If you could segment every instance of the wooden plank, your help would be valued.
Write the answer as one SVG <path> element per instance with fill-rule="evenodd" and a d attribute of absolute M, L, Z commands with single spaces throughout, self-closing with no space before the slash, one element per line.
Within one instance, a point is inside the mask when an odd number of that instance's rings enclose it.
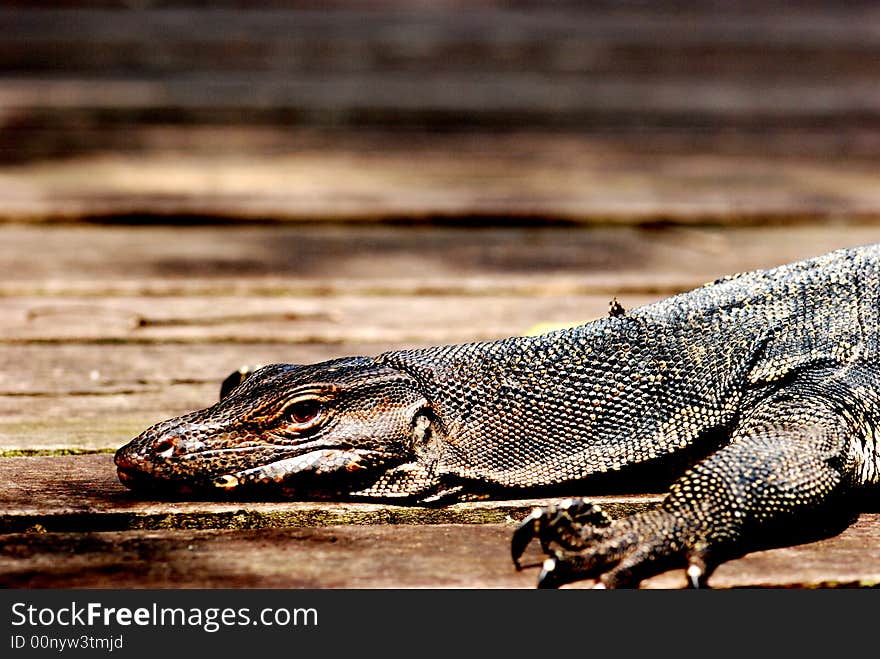
<path fill-rule="evenodd" d="M 200 109 L 248 111 L 253 108 L 303 112 L 317 125 L 330 118 L 343 123 L 373 114 L 389 120 L 454 115 L 497 118 L 502 123 L 527 124 L 526 119 L 541 114 L 554 116 L 563 123 L 587 124 L 599 117 L 630 123 L 647 116 L 698 124 L 700 119 L 759 123 L 776 118 L 840 120 L 849 117 L 876 117 L 880 91 L 859 79 L 790 81 L 668 77 L 644 82 L 641 78 L 592 79 L 587 77 L 549 78 L 538 73 L 523 74 L 485 73 L 436 74 L 427 78 L 423 72 L 386 74 L 363 72 L 326 77 L 318 74 L 302 75 L 293 79 L 280 75 L 198 75 L 175 77 L 160 81 L 141 79 L 23 79 L 11 76 L 0 77 L 0 103 L 5 115 L 50 108 L 122 109 L 144 111 L 170 108 L 174 110 Z"/>
<path fill-rule="evenodd" d="M 798 226 L 667 228 L 636 229 L 628 227 L 495 227 L 491 228 L 346 226 L 217 226 L 211 227 L 131 226 L 0 225 L 0 263 L 5 271 L 0 286 L 0 302 L 27 297 L 72 297 L 89 306 L 89 297 L 127 297 L 254 296 L 275 298 L 282 302 L 285 297 L 390 296 L 644 296 L 673 294 L 729 274 L 783 264 L 841 248 L 880 242 L 880 227 L 838 222 Z M 308 308 L 322 312 L 321 302 L 311 301 Z M 29 257 L 38 250 L 41 259 Z"/>
<path fill-rule="evenodd" d="M 312 363 L 349 355 L 375 355 L 395 347 L 390 343 L 333 345 L 320 343 L 310 344 L 237 343 L 221 344 L 206 341 L 182 347 L 175 344 L 146 344 L 78 345 L 61 343 L 56 345 L 26 344 L 0 350 L 4 367 L 0 374 L 0 396 L 12 398 L 32 396 L 36 398 L 68 397 L 85 399 L 120 394 L 149 394 L 176 386 L 176 392 L 168 397 L 188 398 L 205 390 L 213 396 L 219 389 L 219 383 L 232 371 L 244 365 L 276 363 Z M 5 411 L 13 411 L 15 403 L 10 401 Z"/>
<path fill-rule="evenodd" d="M 516 35 L 432 35 L 423 27 L 409 26 L 410 35 L 370 35 L 371 39 L 348 38 L 344 35 L 324 34 L 296 21 L 296 28 L 281 35 L 250 35 L 233 42 L 221 38 L 205 39 L 200 33 L 164 40 L 158 28 L 149 33 L 102 36 L 87 33 L 48 34 L 44 31 L 28 37 L 21 33 L 0 40 L 0 73 L 20 77 L 21 73 L 89 77 L 171 77 L 194 73 L 223 75 L 229 72 L 286 73 L 291 76 L 331 72 L 336 73 L 440 71 L 444 72 L 483 71 L 512 74 L 528 72 L 558 77 L 569 76 L 714 76 L 792 79 L 814 77 L 865 78 L 878 74 L 880 45 L 863 32 L 859 41 L 831 43 L 794 39 L 718 41 L 703 32 L 680 33 L 661 42 L 658 35 L 611 35 L 595 31 L 573 30 L 541 39 L 521 31 Z M 549 123 L 549 103 L 533 108 L 543 121 Z M 111 19 L 108 23 L 114 30 L 127 29 Z M 386 26 L 382 32 L 388 33 L 398 26 Z M 238 118 L 244 122 L 249 118 L 242 112 Z M 229 32 L 230 24 L 218 28 Z M 270 15 L 265 22 L 271 26 L 273 19 Z M 698 33 L 699 40 L 689 38 Z"/>
<path fill-rule="evenodd" d="M 343 296 L 614 296 L 666 295 L 688 289 L 724 275 L 783 264 L 840 248 L 880 242 L 880 227 L 840 221 L 789 226 L 698 227 L 491 227 L 318 225 L 208 226 L 81 226 L 0 224 L 0 305 L 24 297 L 73 297 L 86 306 L 94 304 L 88 297 L 268 297 L 286 305 L 285 297 L 319 297 L 303 303 L 310 312 L 324 313 L 324 298 Z"/>
<path fill-rule="evenodd" d="M 510 534 L 517 520 L 548 500 L 476 502 L 441 508 L 402 507 L 383 504 L 345 504 L 297 502 L 255 502 L 141 501 L 127 493 L 115 478 L 110 456 L 0 458 L 0 481 L 9 484 L 0 491 L 0 581 L 3 587 L 458 587 L 532 587 L 535 571 L 515 572 L 509 562 Z M 722 566 L 709 583 L 714 587 L 763 586 L 863 586 L 880 584 L 880 515 L 864 512 L 856 523 L 837 537 L 792 547 L 757 552 Z M 659 501 L 657 495 L 595 497 L 614 517 L 650 508 Z M 674 571 L 648 581 L 647 587 L 681 587 L 684 576 Z M 540 560 L 534 547 L 525 560 Z"/>
<path fill-rule="evenodd" d="M 761 145 L 769 132 L 795 131 L 789 147 L 799 150 L 816 129 L 848 152 L 875 153 L 878 120 L 875 88 L 880 37 L 874 27 L 877 9 L 869 5 L 819 3 L 796 7 L 703 3 L 693 5 L 533 4 L 425 5 L 341 3 L 331 6 L 285 4 L 198 6 L 171 3 L 121 11 L 112 2 L 79 7 L 76 3 L 0 9 L 1 124 L 0 156 L 11 161 L 109 149 L 142 149 L 146 138 L 137 128 L 175 125 L 274 126 L 282 136 L 294 125 L 443 127 L 492 126 L 626 132 L 643 141 L 648 133 L 677 131 L 677 142 L 688 147 L 708 134 L 735 143 L 751 133 L 750 146 Z M 177 150 L 186 151 L 190 138 L 177 132 Z M 276 151 L 284 141 L 273 140 L 267 149 Z"/>
<path fill-rule="evenodd" d="M 491 8 L 470 5 L 465 13 L 459 7 L 379 8 L 354 5 L 347 11 L 311 11 L 239 7 L 233 10 L 214 7 L 144 8 L 134 13 L 83 7 L 76 11 L 0 11 L 0 66 L 4 69 L 49 72 L 87 71 L 100 76 L 122 71 L 145 74 L 199 71 L 282 70 L 289 74 L 319 71 L 477 70 L 603 73 L 630 72 L 651 75 L 669 73 L 758 73 L 765 76 L 826 76 L 877 71 L 875 52 L 880 40 L 871 23 L 875 13 L 864 7 L 844 6 L 759 12 L 727 11 L 717 5 L 676 12 L 645 5 L 622 12 L 593 6 Z M 197 21 L 199 31 L 189 29 Z"/>
<path fill-rule="evenodd" d="M 395 588 L 534 588 L 537 570 L 516 571 L 510 563 L 509 546 L 513 525 L 509 524 L 443 525 L 335 526 L 312 528 L 286 528 L 234 531 L 213 530 L 79 533 L 27 533 L 0 535 L 0 586 L 19 588 Z M 880 584 L 879 517 L 864 513 L 857 523 L 835 538 L 793 547 L 757 552 L 722 565 L 708 581 L 712 588 L 757 587 L 833 587 L 876 586 Z M 680 588 L 685 584 L 682 571 L 672 571 L 645 581 L 643 588 Z M 590 587 L 592 582 L 582 582 L 572 587 Z"/>
<path fill-rule="evenodd" d="M 379 305 L 374 297 L 340 296 L 329 298 L 174 297 L 152 298 L 94 298 L 89 300 L 30 298 L 6 298 L 2 304 L 4 313 L 0 317 L 0 344 L 45 343 L 219 343 L 223 342 L 324 343 L 430 343 L 439 344 L 498 339 L 526 333 L 539 322 L 551 325 L 576 325 L 608 314 L 609 299 L 605 296 L 486 297 L 426 296 L 413 297 L 383 296 Z M 655 300 L 646 296 L 627 296 L 624 303 L 633 308 Z"/>
<path fill-rule="evenodd" d="M 173 385 L 160 388 L 143 387 L 141 391 L 124 389 L 96 394 L 77 395 L 69 392 L 59 395 L 0 395 L 0 455 L 18 454 L 22 452 L 52 452 L 114 450 L 151 425 L 162 420 L 211 405 L 217 400 L 217 384 L 207 385 Z"/>
<path fill-rule="evenodd" d="M 444 507 L 401 506 L 382 503 L 347 503 L 280 501 L 247 501 L 149 500 L 132 494 L 119 483 L 110 454 L 71 456 L 37 456 L 0 459 L 0 481 L 8 483 L 0 494 L 0 533 L 35 531 L 109 531 L 140 529 L 242 529 L 287 526 L 323 526 L 337 524 L 383 524 L 492 523 L 524 518 L 536 505 L 545 505 L 551 499 L 467 502 Z M 612 515 L 628 514 L 653 508 L 660 501 L 657 494 L 625 494 L 593 497 Z"/>
<path fill-rule="evenodd" d="M 873 3 L 866 0 L 853 0 L 843 5 L 825 0 L 805 0 L 793 8 L 790 2 L 783 0 L 738 0 L 734 3 L 720 3 L 715 0 L 669 0 L 661 4 L 621 3 L 614 0 L 594 0 L 589 6 L 610 12 L 628 15 L 640 10 L 674 15 L 704 12 L 721 12 L 728 6 L 741 13 L 755 14 L 774 13 L 788 13 L 797 8 L 813 11 L 838 7 L 873 7 Z M 238 9 L 244 7 L 264 9 L 319 10 L 364 10 L 366 6 L 379 10 L 413 10 L 413 0 L 371 0 L 367 6 L 362 0 L 247 0 L 212 0 L 210 7 Z M 207 5 L 203 0 L 153 0 L 148 6 L 132 9 L 131 0 L 6 0 L 6 7 L 53 9 L 91 9 L 95 8 L 138 11 L 153 7 L 160 8 L 189 8 Z M 431 7 L 451 11 L 461 10 L 465 8 L 496 9 L 508 9 L 512 7 L 524 10 L 547 8 L 546 0 L 440 0 L 433 0 Z M 583 0 L 553 0 L 552 7 L 563 10 L 584 8 Z"/>
<path fill-rule="evenodd" d="M 717 2 L 689 3 L 687 11 L 667 5 L 643 5 L 623 8 L 579 3 L 517 3 L 516 7 L 470 2 L 466 14 L 460 11 L 461 6 L 434 2 L 430 8 L 407 3 L 394 8 L 354 1 L 348 7 L 316 12 L 313 7 L 295 7 L 288 3 L 284 9 L 267 8 L 251 3 L 231 8 L 213 3 L 209 6 L 149 6 L 131 12 L 96 8 L 95 3 L 74 10 L 6 9 L 0 12 L 0 23 L 7 41 L 89 37 L 100 40 L 142 39 L 208 41 L 265 37 L 269 39 L 288 36 L 292 41 L 318 34 L 322 37 L 410 43 L 424 39 L 432 43 L 445 40 L 516 42 L 521 40 L 552 41 L 578 35 L 594 41 L 648 42 L 658 46 L 667 43 L 715 43 L 722 48 L 732 43 L 800 43 L 822 45 L 880 44 L 880 34 L 870 20 L 878 14 L 872 5 L 826 3 L 822 6 L 773 8 L 722 7 Z M 200 29 L 195 32 L 190 28 L 197 20 Z"/>
<path fill-rule="evenodd" d="M 0 219 L 33 220 L 115 216 L 169 216 L 177 214 L 225 218 L 314 221 L 322 219 L 423 221 L 430 218 L 549 219 L 577 223 L 634 223 L 657 222 L 734 224 L 749 221 L 855 218 L 877 219 L 880 202 L 874 158 L 828 159 L 826 154 L 800 158 L 779 153 L 718 153 L 711 149 L 687 151 L 679 139 L 671 149 L 655 141 L 658 152 L 628 143 L 596 142 L 587 136 L 512 133 L 430 134 L 404 132 L 391 136 L 374 133 L 370 139 L 339 132 L 311 142 L 314 150 L 292 148 L 283 151 L 239 153 L 223 144 L 220 131 L 213 151 L 184 153 L 186 142 L 155 154 L 122 145 L 115 153 L 0 167 L 0 191 L 4 199 Z M 40 139 L 36 135 L 3 132 L 10 153 Z M 877 142 L 869 132 L 863 151 Z M 749 143 L 761 144 L 759 135 Z"/>
<path fill-rule="evenodd" d="M 557 144 L 567 143 L 573 154 L 581 149 L 615 156 L 625 162 L 637 154 L 654 159 L 661 155 L 756 158 L 765 157 L 793 159 L 808 157 L 814 161 L 875 159 L 878 125 L 854 118 L 847 122 L 796 124 L 789 120 L 750 128 L 744 125 L 735 128 L 702 124 L 698 127 L 648 120 L 636 126 L 623 127 L 597 122 L 576 131 L 560 131 L 561 125 L 545 131 L 532 126 L 519 129 L 485 126 L 485 132 L 469 129 L 455 131 L 449 124 L 441 131 L 426 130 L 424 126 L 360 127 L 354 130 L 340 126 L 330 127 L 308 126 L 281 113 L 273 119 L 271 108 L 251 110 L 253 123 L 245 123 L 226 111 L 195 108 L 177 119 L 146 116 L 139 124 L 123 110 L 104 110 L 96 117 L 85 107 L 12 117 L 3 127 L 0 157 L 4 163 L 26 162 L 41 158 L 73 157 L 79 155 L 135 152 L 180 157 L 185 162 L 196 155 L 210 163 L 208 156 L 221 156 L 225 161 L 275 157 L 292 153 L 301 158 L 339 152 L 343 161 L 348 157 L 396 156 L 405 148 L 420 155 L 429 148 L 443 157 L 447 151 L 458 151 L 463 157 L 480 148 L 485 166 L 504 156 L 515 162 L 526 150 L 535 162 L 551 158 Z M 572 164 L 561 157 L 555 167 L 568 168 Z M 434 161 L 425 152 L 423 165 Z M 59 143 L 66 134 L 67 145 Z"/>
<path fill-rule="evenodd" d="M 547 295 L 675 292 L 733 272 L 775 265 L 843 247 L 870 243 L 880 239 L 880 230 L 871 225 L 812 225 L 799 227 L 679 228 L 634 229 L 627 227 L 455 227 L 319 226 L 114 226 L 10 225 L 0 225 L 0 260 L 6 273 L 0 284 L 0 296 L 258 296 L 421 295 Z M 36 249 L 44 258 L 29 258 Z"/>

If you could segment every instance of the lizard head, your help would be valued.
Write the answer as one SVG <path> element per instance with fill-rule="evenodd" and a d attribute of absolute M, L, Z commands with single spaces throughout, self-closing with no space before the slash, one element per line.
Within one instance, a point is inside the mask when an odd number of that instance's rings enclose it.
<path fill-rule="evenodd" d="M 300 498 L 335 497 L 363 490 L 392 495 L 425 486 L 430 478 L 424 471 L 403 470 L 409 477 L 400 479 L 400 467 L 415 458 L 415 439 L 424 435 L 430 413 L 428 402 L 411 376 L 366 357 L 353 357 L 309 365 L 276 364 L 260 368 L 235 387 L 227 380 L 217 405 L 154 425 L 117 451 L 115 460 L 120 481 L 133 490 L 189 494 L 200 492 L 244 494 L 271 491 Z M 387 477 L 397 469 L 398 479 Z"/>

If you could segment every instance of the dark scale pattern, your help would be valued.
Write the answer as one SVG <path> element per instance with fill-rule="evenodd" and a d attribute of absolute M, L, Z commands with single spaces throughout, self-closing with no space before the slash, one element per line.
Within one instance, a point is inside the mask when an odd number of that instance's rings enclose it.
<path fill-rule="evenodd" d="M 561 331 L 530 340 L 521 339 L 385 355 L 386 363 L 414 375 L 434 404 L 447 436 L 443 468 L 451 473 L 504 486 L 528 487 L 555 484 L 659 457 L 687 446 L 700 435 L 731 420 L 747 370 L 752 346 L 733 337 L 726 345 L 715 348 L 704 344 L 710 333 L 690 330 L 676 333 L 666 326 L 641 317 L 607 318 L 572 331 Z M 706 376 L 694 383 L 687 375 L 702 367 Z"/>
<path fill-rule="evenodd" d="M 514 558 L 535 535 L 550 554 L 539 583 L 550 587 L 576 579 L 595 578 L 604 586 L 627 586 L 669 567 L 686 566 L 692 583 L 701 585 L 718 561 L 766 542 L 793 525 L 809 526 L 848 493 L 880 482 L 878 325 L 880 246 L 867 246 L 773 269 L 728 277 L 691 292 L 628 312 L 613 304 L 609 316 L 580 327 L 539 336 L 387 353 L 304 366 L 273 364 L 223 389 L 228 394 L 216 406 L 156 425 L 117 452 L 120 477 L 129 487 L 214 492 L 280 492 L 287 496 L 400 498 L 409 501 L 443 500 L 512 488 L 556 486 L 678 454 L 687 465 L 660 510 L 612 521 L 578 499 L 534 513 L 514 537 Z"/>

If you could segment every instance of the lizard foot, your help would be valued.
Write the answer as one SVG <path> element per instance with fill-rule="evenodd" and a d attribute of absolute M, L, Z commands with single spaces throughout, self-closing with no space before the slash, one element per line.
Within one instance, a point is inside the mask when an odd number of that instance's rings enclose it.
<path fill-rule="evenodd" d="M 534 538 L 538 539 L 545 554 L 551 553 L 551 546 L 555 544 L 567 550 L 573 550 L 584 547 L 590 536 L 588 529 L 608 526 L 612 520 L 601 508 L 582 499 L 567 499 L 559 503 L 534 509 L 514 532 L 511 547 L 512 558 L 517 570 L 523 569 L 519 561 L 526 548 Z"/>
<path fill-rule="evenodd" d="M 548 541 L 545 551 L 549 557 L 544 561 L 538 580 L 538 588 L 556 588 L 565 584 L 587 579 L 595 579 L 597 588 L 637 587 L 642 580 L 676 567 L 686 567 L 689 587 L 705 586 L 708 575 L 707 544 L 685 519 L 666 511 L 651 511 L 612 521 L 606 525 L 583 524 L 578 519 L 556 514 L 547 516 L 556 522 L 550 535 L 559 547 L 551 547 Z M 541 522 L 531 521 L 535 526 Z"/>

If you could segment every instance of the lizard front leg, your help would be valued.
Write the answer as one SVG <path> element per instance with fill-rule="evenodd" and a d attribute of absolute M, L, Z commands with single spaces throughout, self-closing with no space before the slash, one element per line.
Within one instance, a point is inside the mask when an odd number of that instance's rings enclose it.
<path fill-rule="evenodd" d="M 553 587 L 583 579 L 596 579 L 598 587 L 635 587 L 645 578 L 676 567 L 686 568 L 690 585 L 703 585 L 717 563 L 765 545 L 796 521 L 801 529 L 817 523 L 821 511 L 850 484 L 848 450 L 860 431 L 860 424 L 839 403 L 839 397 L 805 383 L 777 394 L 754 409 L 733 432 L 730 443 L 686 472 L 673 486 L 659 509 L 616 520 L 605 526 L 573 521 L 565 532 L 555 527 L 554 537 L 580 537 L 582 546 L 570 540 L 551 549 L 538 581 L 540 587 Z"/>

